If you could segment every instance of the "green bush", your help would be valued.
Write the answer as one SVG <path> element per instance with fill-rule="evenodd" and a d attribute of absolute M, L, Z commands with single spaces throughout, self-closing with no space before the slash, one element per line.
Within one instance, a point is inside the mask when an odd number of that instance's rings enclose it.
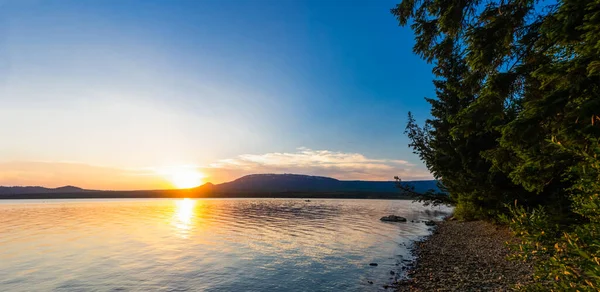
<path fill-rule="evenodd" d="M 463 201 L 456 204 L 454 211 L 454 217 L 462 221 L 470 221 L 484 219 L 488 217 L 488 212 L 483 208 L 469 201 Z"/>
<path fill-rule="evenodd" d="M 535 277 L 535 283 L 521 288 L 528 291 L 600 291 L 600 223 L 598 219 L 600 200 L 598 193 L 585 198 L 579 198 L 574 202 L 575 210 L 588 215 L 582 218 L 585 223 L 568 226 L 560 226 L 552 221 L 543 208 L 528 210 L 518 205 L 509 207 L 510 215 L 502 216 L 502 220 L 509 225 L 511 229 L 519 238 L 519 242 L 511 245 L 516 252 L 514 259 L 519 260 L 534 260 L 536 264 Z"/>

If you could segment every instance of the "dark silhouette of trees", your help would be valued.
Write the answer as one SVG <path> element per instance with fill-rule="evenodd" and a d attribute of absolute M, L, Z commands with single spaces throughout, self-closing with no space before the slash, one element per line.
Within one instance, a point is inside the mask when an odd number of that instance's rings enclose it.
<path fill-rule="evenodd" d="M 599 197 L 600 187 L 600 0 L 566 0 L 548 4 L 542 2 L 522 0 L 481 1 L 467 0 L 404 0 L 391 10 L 402 26 L 410 25 L 415 34 L 414 52 L 434 65 L 436 97 L 426 99 L 431 105 L 431 116 L 421 128 L 410 114 L 406 132 L 412 141 L 410 145 L 448 192 L 456 205 L 456 216 L 465 219 L 495 219 L 501 216 L 516 230 L 530 236 L 520 248 L 535 254 L 546 254 L 544 265 L 540 277 L 552 280 L 555 289 L 574 287 L 591 290 L 600 285 L 600 201 Z M 557 235 L 563 236 L 560 240 L 553 239 Z"/>

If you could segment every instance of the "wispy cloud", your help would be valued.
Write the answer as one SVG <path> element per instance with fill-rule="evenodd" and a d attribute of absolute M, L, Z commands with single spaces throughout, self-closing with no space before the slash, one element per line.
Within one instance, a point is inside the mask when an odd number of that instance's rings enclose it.
<path fill-rule="evenodd" d="M 424 167 L 412 164 L 403 160 L 371 158 L 359 153 L 344 152 L 327 150 L 314 150 L 302 147 L 293 152 L 276 152 L 260 154 L 244 154 L 234 157 L 220 160 L 206 166 L 187 165 L 165 166 L 157 166 L 126 169 L 122 168 L 98 166 L 72 162 L 31 161 L 9 162 L 0 162 L 0 185 L 39 185 L 53 187 L 68 185 L 73 185 L 93 189 L 109 189 L 120 190 L 143 189 L 163 189 L 172 187 L 171 176 L 174 171 L 196 171 L 205 176 L 204 180 L 216 183 L 230 181 L 245 175 L 259 173 L 293 173 L 326 176 L 344 180 L 392 180 L 396 175 L 408 180 L 430 179 L 431 175 Z"/>
<path fill-rule="evenodd" d="M 374 180 L 391 180 L 397 175 L 405 179 L 427 179 L 432 178 L 428 171 L 404 160 L 382 159 L 371 158 L 359 153 L 344 152 L 325 150 L 315 150 L 302 147 L 293 152 L 277 152 L 261 154 L 245 154 L 232 158 L 224 159 L 210 165 L 207 171 L 215 173 L 224 171 L 238 173 L 256 173 L 260 172 L 275 173 L 300 173 L 330 176 L 341 179 Z"/>

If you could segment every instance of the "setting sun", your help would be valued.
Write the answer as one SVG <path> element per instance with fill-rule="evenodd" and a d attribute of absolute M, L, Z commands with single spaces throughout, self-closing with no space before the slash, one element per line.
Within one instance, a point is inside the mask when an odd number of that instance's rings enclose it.
<path fill-rule="evenodd" d="M 181 189 L 185 189 L 200 186 L 203 182 L 202 180 L 205 176 L 194 167 L 181 166 L 183 167 L 172 167 L 162 171 L 163 175 L 168 179 L 175 188 Z"/>

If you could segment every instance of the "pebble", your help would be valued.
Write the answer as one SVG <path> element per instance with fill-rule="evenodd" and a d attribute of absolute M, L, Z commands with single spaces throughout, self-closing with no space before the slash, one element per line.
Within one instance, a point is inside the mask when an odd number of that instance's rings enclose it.
<path fill-rule="evenodd" d="M 523 284 L 533 281 L 532 274 L 533 270 L 532 264 L 508 260 L 507 257 L 511 252 L 504 242 L 516 240 L 508 230 L 483 221 L 464 222 L 454 221 L 438 222 L 432 235 L 425 240 L 415 245 L 414 252 L 417 257 L 416 265 L 407 272 L 411 279 L 399 281 L 396 291 L 509 291 L 518 283 Z"/>

